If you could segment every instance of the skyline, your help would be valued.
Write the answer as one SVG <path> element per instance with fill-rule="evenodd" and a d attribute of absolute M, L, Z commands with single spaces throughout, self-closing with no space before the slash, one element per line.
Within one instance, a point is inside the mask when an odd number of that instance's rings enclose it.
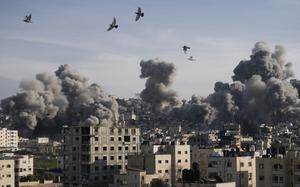
<path fill-rule="evenodd" d="M 213 92 L 214 83 L 218 81 L 231 82 L 232 71 L 240 60 L 248 59 L 254 44 L 258 41 L 266 41 L 273 50 L 275 44 L 282 44 L 287 50 L 287 60 L 293 62 L 293 68 L 296 74 L 295 78 L 299 78 L 300 70 L 298 63 L 300 59 L 300 39 L 298 34 L 300 30 L 298 9 L 300 2 L 295 0 L 287 2 L 278 0 L 274 1 L 261 1 L 241 2 L 236 0 L 227 2 L 207 1 L 190 1 L 186 3 L 174 0 L 170 6 L 170 1 L 102 1 L 89 1 L 89 3 L 78 1 L 65 1 L 64 5 L 61 1 L 42 2 L 33 0 L 24 2 L 18 1 L 3 1 L 0 10 L 0 44 L 0 77 L 10 80 L 33 79 L 36 74 L 42 72 L 53 73 L 60 64 L 68 64 L 90 79 L 90 83 L 95 82 L 99 83 L 107 93 L 123 97 L 133 97 L 144 88 L 145 80 L 139 78 L 140 72 L 139 61 L 158 58 L 161 60 L 174 63 L 177 69 L 175 78 L 172 88 L 177 91 L 180 98 L 188 98 L 194 94 L 205 96 Z M 189 62 L 180 48 L 184 45 L 191 46 L 190 54 L 196 58 L 197 62 Z M 109 32 L 105 31 L 115 15 L 120 27 L 116 30 Z M 139 5 L 146 15 L 136 23 L 134 13 Z M 22 20 L 25 15 L 31 13 L 33 24 L 25 24 Z M 0 90 L 12 89 L 5 87 Z"/>

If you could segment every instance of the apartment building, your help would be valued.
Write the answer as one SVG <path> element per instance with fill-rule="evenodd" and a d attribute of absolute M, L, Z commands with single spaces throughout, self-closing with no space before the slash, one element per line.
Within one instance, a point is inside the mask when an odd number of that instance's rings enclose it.
<path fill-rule="evenodd" d="M 16 130 L 9 130 L 6 128 L 1 128 L 0 131 L 0 150 L 11 148 L 12 149 L 16 149 L 18 146 L 18 131 Z"/>
<path fill-rule="evenodd" d="M 0 159 L 0 187 L 15 187 L 15 183 L 14 166 L 14 160 L 12 159 L 11 159 L 4 158 Z"/>
<path fill-rule="evenodd" d="M 140 130 L 138 128 L 120 127 L 111 127 L 95 126 L 80 125 L 71 127 L 65 126 L 63 129 L 63 136 L 64 140 L 62 148 L 63 164 L 64 175 L 63 180 L 64 186 L 68 187 L 69 186 L 108 186 L 108 184 L 113 182 L 113 175 L 122 173 L 126 173 L 128 155 L 132 154 L 136 154 L 140 152 L 139 145 Z"/>
<path fill-rule="evenodd" d="M 208 163 L 207 174 L 208 178 L 221 178 L 223 181 L 228 182 L 236 182 L 236 186 L 239 187 L 255 187 L 256 185 L 256 181 L 255 177 L 256 171 L 255 157 L 251 156 L 225 156 L 223 157 L 209 157 L 208 159 Z"/>
<path fill-rule="evenodd" d="M 17 155 L 11 158 L 15 160 L 15 177 L 17 181 L 22 177 L 25 177 L 29 175 L 33 175 L 33 171 L 34 157 L 31 155 Z"/>

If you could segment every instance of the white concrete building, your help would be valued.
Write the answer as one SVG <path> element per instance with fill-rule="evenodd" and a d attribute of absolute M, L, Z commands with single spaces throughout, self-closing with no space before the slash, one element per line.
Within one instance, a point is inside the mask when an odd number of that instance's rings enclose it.
<path fill-rule="evenodd" d="M 17 155 L 12 158 L 15 160 L 15 174 L 16 180 L 18 180 L 22 177 L 25 177 L 29 175 L 33 175 L 33 171 L 34 157 L 31 155 Z"/>
<path fill-rule="evenodd" d="M 0 131 L 0 149 L 15 148 L 19 147 L 18 146 L 18 131 L 16 130 L 9 130 L 6 128 L 1 128 Z"/>
<path fill-rule="evenodd" d="M 15 187 L 15 181 L 14 164 L 14 160 L 12 159 L 2 158 L 4 159 L 0 159 L 0 187 Z"/>

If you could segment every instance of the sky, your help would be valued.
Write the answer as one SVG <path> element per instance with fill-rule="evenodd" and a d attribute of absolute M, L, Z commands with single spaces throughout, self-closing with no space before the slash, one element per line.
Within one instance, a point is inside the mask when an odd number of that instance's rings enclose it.
<path fill-rule="evenodd" d="M 157 58 L 164 61 L 174 63 L 177 70 L 172 89 L 176 90 L 181 98 L 190 98 L 193 94 L 206 96 L 213 91 L 215 81 L 232 82 L 233 69 L 241 60 L 248 59 L 254 44 L 259 41 L 266 41 L 273 50 L 275 44 L 282 44 L 287 50 L 286 60 L 293 62 L 293 68 L 296 74 L 295 78 L 300 78 L 300 0 L 225 0 L 186 0 L 91 0 L 87 1 L 77 0 L 22 0 L 0 0 L 0 99 L 13 94 L 17 91 L 19 81 L 23 79 L 33 79 L 37 73 L 46 72 L 54 73 L 60 64 L 69 64 L 87 77 L 91 83 L 95 82 L 101 85 L 106 92 L 122 98 L 133 97 L 143 89 L 146 80 L 139 78 L 140 72 L 139 61 Z M 119 26 L 118 30 L 106 31 L 114 16 L 116 17 Z M 135 12 L 137 7 L 141 7 L 146 15 L 135 23 Z M 32 12 L 32 24 L 23 23 L 24 16 Z M 182 51 L 182 45 L 192 46 L 189 54 L 185 55 Z M 186 60 L 191 55 L 198 61 L 192 62 Z"/>

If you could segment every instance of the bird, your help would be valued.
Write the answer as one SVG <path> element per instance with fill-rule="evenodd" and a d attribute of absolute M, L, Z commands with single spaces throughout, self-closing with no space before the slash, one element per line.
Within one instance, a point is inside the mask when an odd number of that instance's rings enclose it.
<path fill-rule="evenodd" d="M 28 15 L 26 15 L 24 20 L 23 21 L 27 23 L 32 23 L 31 19 L 32 15 L 30 14 Z"/>
<path fill-rule="evenodd" d="M 135 12 L 136 16 L 135 22 L 136 20 L 137 22 L 140 18 L 141 17 L 145 16 L 144 15 L 144 14 L 141 9 L 139 6 L 137 12 Z"/>
<path fill-rule="evenodd" d="M 114 28 L 118 28 L 118 25 L 116 23 L 116 19 L 115 16 L 112 22 L 107 30 L 108 31 L 112 30 Z"/>
<path fill-rule="evenodd" d="M 194 56 L 191 56 L 187 59 L 191 61 L 195 61 L 197 60 L 192 57 Z"/>
<path fill-rule="evenodd" d="M 189 49 L 191 48 L 185 45 L 182 47 L 185 54 L 186 54 L 188 49 Z"/>

